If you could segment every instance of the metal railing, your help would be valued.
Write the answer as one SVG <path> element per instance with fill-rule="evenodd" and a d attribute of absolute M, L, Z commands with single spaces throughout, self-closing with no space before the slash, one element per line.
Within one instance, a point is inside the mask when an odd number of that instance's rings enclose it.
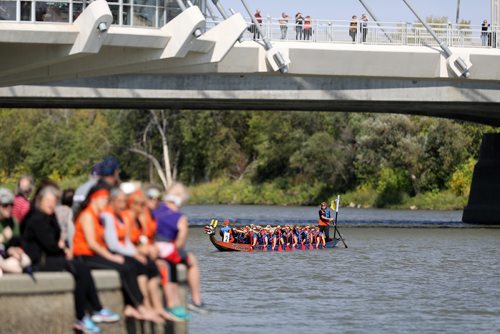
<path fill-rule="evenodd" d="M 261 29 L 270 41 L 289 40 L 306 42 L 355 43 L 353 44 L 437 46 L 436 42 L 420 23 L 390 22 L 357 22 L 338 20 L 315 20 L 299 25 L 295 24 L 294 18 L 289 18 L 286 23 L 280 18 L 262 17 Z M 71 23 L 75 20 L 92 0 L 56 0 L 52 1 L 28 0 L 0 0 L 0 21 L 31 22 L 48 22 Z M 117 25 L 159 28 L 181 12 L 176 0 L 107 0 L 113 16 L 113 24 Z M 476 26 L 449 24 L 430 24 L 437 35 L 451 47 L 469 47 L 500 48 L 500 27 L 489 27 L 487 31 L 482 31 L 482 26 Z M 247 17 L 248 31 L 243 35 L 243 39 L 261 39 L 252 27 L 251 20 Z M 207 24 L 207 28 L 213 27 L 222 20 L 218 18 L 212 18 Z"/>
<path fill-rule="evenodd" d="M 426 29 L 419 23 L 391 22 L 356 22 L 337 20 L 313 20 L 308 26 L 295 24 L 292 18 L 286 25 L 280 18 L 262 18 L 261 28 L 265 37 L 272 41 L 290 41 L 328 43 L 359 44 L 386 45 L 433 46 L 439 46 Z M 449 24 L 430 24 L 437 35 L 451 47 L 463 47 L 496 48 L 500 47 L 500 35 L 498 39 L 496 34 L 500 32 L 500 27 L 489 27 L 487 31 L 483 31 L 481 26 L 476 26 Z M 260 40 L 263 36 L 258 36 L 249 19 L 247 18 L 248 26 L 247 32 L 242 36 L 242 40 Z M 207 29 L 218 24 L 219 19 L 207 21 Z"/>

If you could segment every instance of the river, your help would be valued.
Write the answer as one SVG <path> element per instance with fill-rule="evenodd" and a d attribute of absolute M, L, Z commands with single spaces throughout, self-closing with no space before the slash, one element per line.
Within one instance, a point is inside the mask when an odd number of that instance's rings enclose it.
<path fill-rule="evenodd" d="M 500 333 L 500 229 L 470 226 L 460 223 L 461 211 L 409 211 L 342 209 L 339 215 L 339 226 L 349 248 L 340 247 L 334 250 L 300 251 L 277 253 L 222 253 L 215 250 L 201 228 L 190 228 L 189 249 L 198 257 L 201 267 L 203 299 L 212 311 L 208 316 L 194 315 L 189 324 L 190 333 L 457 333 Z M 240 224 L 257 223 L 301 224 L 314 223 L 318 212 L 316 207 L 210 206 L 190 206 L 184 209 L 196 227 L 215 217 L 219 219 L 229 218 Z"/>

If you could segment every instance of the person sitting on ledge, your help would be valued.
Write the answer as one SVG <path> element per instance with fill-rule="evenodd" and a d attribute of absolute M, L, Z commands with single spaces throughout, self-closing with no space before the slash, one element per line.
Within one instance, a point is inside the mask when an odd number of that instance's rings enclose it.
<path fill-rule="evenodd" d="M 177 269 L 176 266 L 180 264 L 185 264 L 188 270 L 187 275 L 187 279 L 191 294 L 191 303 L 187 304 L 190 310 L 202 314 L 207 314 L 208 312 L 201 299 L 200 282 L 200 274 L 197 260 L 195 256 L 185 250 L 189 229 L 187 217 L 180 211 L 181 207 L 188 201 L 188 193 L 186 187 L 180 183 L 175 183 L 168 190 L 163 202 L 153 211 L 153 215 L 157 222 L 156 246 L 158 247 L 159 255 L 159 259 L 166 260 L 169 266 L 170 281 L 167 286 L 168 294 L 168 312 L 177 318 L 184 320 L 189 319 L 189 316 L 184 308 L 180 304 L 178 289 Z"/>
<path fill-rule="evenodd" d="M 31 262 L 29 258 L 20 247 L 19 233 L 20 235 L 19 227 L 12 215 L 14 196 L 12 192 L 5 188 L 0 188 L 0 278 L 4 273 L 22 273 L 23 269 L 30 267 Z"/>
<path fill-rule="evenodd" d="M 102 306 L 98 296 L 93 278 L 88 267 L 84 262 L 77 260 L 72 260 L 72 255 L 61 237 L 61 231 L 55 215 L 55 209 L 61 193 L 53 182 L 48 182 L 37 190 L 32 209 L 26 216 L 23 226 L 22 239 L 23 246 L 30 258 L 35 271 L 69 271 L 73 276 L 75 280 L 74 296 L 76 315 L 73 328 L 86 333 L 100 333 L 100 328 L 94 323 L 105 322 L 115 322 L 120 319 L 119 315 Z M 85 314 L 87 309 L 91 316 Z"/>

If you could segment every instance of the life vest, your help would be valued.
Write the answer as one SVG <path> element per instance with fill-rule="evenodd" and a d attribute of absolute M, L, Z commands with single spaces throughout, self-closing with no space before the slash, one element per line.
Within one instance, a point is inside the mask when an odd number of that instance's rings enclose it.
<path fill-rule="evenodd" d="M 149 244 L 153 244 L 154 242 L 154 238 L 156 234 L 157 227 L 157 223 L 155 219 L 153 217 L 149 209 L 145 208 L 144 207 L 144 212 L 142 216 L 143 220 L 144 218 L 145 231 L 143 231 L 143 234 L 147 236 Z"/>
<path fill-rule="evenodd" d="M 75 223 L 75 230 L 73 242 L 73 252 L 74 256 L 94 256 L 95 254 L 93 250 L 89 247 L 84 233 L 83 228 L 81 221 L 81 216 L 90 216 L 92 219 L 94 230 L 94 237 L 97 243 L 102 247 L 106 248 L 104 237 L 104 227 L 101 222 L 96 212 L 89 206 L 80 214 Z"/>
<path fill-rule="evenodd" d="M 142 229 L 141 227 L 136 220 L 136 217 L 134 213 L 129 209 L 122 211 L 122 217 L 129 234 L 130 241 L 136 246 L 139 242 L 140 237 L 143 233 L 142 234 Z"/>
<path fill-rule="evenodd" d="M 322 217 L 330 218 L 330 211 L 327 209 L 320 209 L 319 212 L 319 218 L 318 222 L 319 226 L 329 226 L 330 221 L 327 219 L 323 219 Z"/>

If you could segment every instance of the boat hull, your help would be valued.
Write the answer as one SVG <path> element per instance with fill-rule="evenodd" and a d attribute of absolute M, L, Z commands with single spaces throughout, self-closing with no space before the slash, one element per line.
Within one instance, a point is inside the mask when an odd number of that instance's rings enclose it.
<path fill-rule="evenodd" d="M 219 251 L 226 252 L 264 252 L 268 251 L 270 252 L 275 251 L 279 252 L 286 251 L 318 250 L 325 249 L 331 249 L 336 247 L 340 239 L 333 240 L 329 242 L 323 247 L 321 244 L 317 247 L 314 245 L 298 245 L 295 247 L 284 247 L 278 246 L 274 247 L 274 249 L 270 246 L 258 245 L 254 247 L 248 244 L 229 243 L 216 240 L 214 235 L 210 234 L 210 239 L 212 243 Z"/>

